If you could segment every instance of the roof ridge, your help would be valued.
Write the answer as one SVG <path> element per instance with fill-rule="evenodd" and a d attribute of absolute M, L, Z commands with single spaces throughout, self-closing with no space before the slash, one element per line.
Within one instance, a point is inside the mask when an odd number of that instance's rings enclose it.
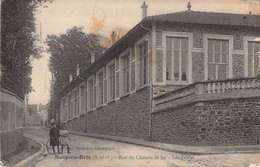
<path fill-rule="evenodd" d="M 174 12 L 162 14 L 154 15 L 146 17 L 148 18 L 155 17 L 169 15 L 179 13 L 184 13 L 189 11 L 180 11 L 178 12 Z"/>
<path fill-rule="evenodd" d="M 184 11 L 174 12 L 162 14 L 154 15 L 146 17 L 148 18 L 159 17 L 166 16 L 174 14 L 189 13 L 200 13 L 215 14 L 220 14 L 233 15 L 237 15 L 246 16 L 244 15 L 249 16 L 260 16 L 260 15 L 252 14 L 251 14 L 247 13 L 249 14 L 235 13 L 220 12 L 216 12 L 200 11 L 190 11 L 186 10 Z"/>

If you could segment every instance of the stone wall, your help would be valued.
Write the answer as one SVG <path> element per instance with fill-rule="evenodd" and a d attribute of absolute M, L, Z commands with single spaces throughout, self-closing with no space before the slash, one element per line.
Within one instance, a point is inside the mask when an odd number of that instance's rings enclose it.
<path fill-rule="evenodd" d="M 152 122 L 151 139 L 154 141 L 173 144 L 194 145 L 250 145 L 259 144 L 260 136 L 260 98 L 253 98 L 251 99 L 242 99 L 219 101 L 206 102 L 202 105 L 191 104 L 191 105 L 173 109 L 169 111 L 158 112 L 152 114 Z"/>
<path fill-rule="evenodd" d="M 245 65 L 244 60 L 244 55 L 235 54 L 233 55 L 232 55 L 233 71 L 233 78 L 237 78 L 244 77 L 245 70 L 244 69 Z"/>
<path fill-rule="evenodd" d="M 150 90 L 148 86 L 136 91 L 137 92 L 122 97 L 118 100 L 110 102 L 107 104 L 87 113 L 87 114 L 81 116 L 73 119 L 67 122 L 68 129 L 71 130 L 93 133 L 104 134 L 109 135 L 129 137 L 143 139 L 149 139 L 149 125 L 150 103 Z"/>
<path fill-rule="evenodd" d="M 25 105 L 24 101 L 19 98 L 14 94 L 13 93 L 3 89 L 1 89 L 0 92 L 0 98 L 1 96 L 0 103 L 1 104 L 0 111 L 0 133 L 13 131 L 14 130 L 20 128 L 22 128 L 25 121 L 24 109 Z"/>
<path fill-rule="evenodd" d="M 204 64 L 204 53 L 194 52 L 192 55 L 192 81 L 195 82 L 203 81 L 204 79 L 204 69 L 205 71 Z"/>
<path fill-rule="evenodd" d="M 67 121 L 66 125 L 67 125 L 68 130 L 78 131 L 81 132 L 85 132 L 86 130 L 86 126 L 85 128 L 86 122 L 86 116 L 87 115 L 84 114 L 80 115 L 80 116 L 68 121 Z"/>

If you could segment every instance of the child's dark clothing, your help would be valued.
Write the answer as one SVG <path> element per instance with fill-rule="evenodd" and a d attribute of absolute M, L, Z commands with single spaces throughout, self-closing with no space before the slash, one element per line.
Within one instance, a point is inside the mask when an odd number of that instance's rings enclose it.
<path fill-rule="evenodd" d="M 55 127 L 54 127 L 50 130 L 49 135 L 51 139 L 50 142 L 50 146 L 59 146 L 59 138 L 60 136 L 59 129 Z"/>

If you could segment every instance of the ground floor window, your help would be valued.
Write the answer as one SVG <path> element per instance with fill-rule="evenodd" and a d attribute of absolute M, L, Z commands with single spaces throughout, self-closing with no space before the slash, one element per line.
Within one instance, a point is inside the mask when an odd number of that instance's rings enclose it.
<path fill-rule="evenodd" d="M 139 66 L 139 85 L 142 86 L 147 84 L 148 82 L 148 41 L 144 41 L 144 42 L 138 45 L 138 54 L 139 60 L 138 58 Z"/>
<path fill-rule="evenodd" d="M 122 57 L 122 86 L 123 90 L 122 88 L 123 92 L 121 93 L 125 94 L 129 92 L 129 86 L 130 78 L 129 80 L 130 74 L 130 69 L 129 71 L 130 63 L 130 57 L 129 59 L 130 55 L 128 54 Z"/>
<path fill-rule="evenodd" d="M 180 82 L 187 82 L 188 70 L 188 38 L 178 37 L 166 37 L 166 79 L 167 81 Z"/>
<path fill-rule="evenodd" d="M 248 42 L 248 75 L 249 77 L 256 76 L 259 74 L 260 66 L 259 58 L 260 54 L 260 42 Z"/>
<path fill-rule="evenodd" d="M 94 99 L 93 101 L 94 95 L 94 88 L 93 90 L 94 83 L 92 78 L 91 81 L 90 79 L 87 83 L 88 87 L 88 94 L 87 92 L 88 96 L 87 100 L 88 98 L 88 109 L 93 109 L 94 105 Z"/>
<path fill-rule="evenodd" d="M 215 80 L 224 79 L 228 78 L 228 61 L 229 49 L 228 40 L 209 39 L 208 40 L 208 80 Z"/>
<path fill-rule="evenodd" d="M 98 93 L 97 97 L 98 105 L 104 104 L 103 103 L 103 72 L 102 72 L 98 74 L 97 75 L 97 79 Z"/>
<path fill-rule="evenodd" d="M 114 99 L 115 99 L 115 64 L 111 64 L 113 65 L 108 66 L 108 101 L 110 101 Z"/>

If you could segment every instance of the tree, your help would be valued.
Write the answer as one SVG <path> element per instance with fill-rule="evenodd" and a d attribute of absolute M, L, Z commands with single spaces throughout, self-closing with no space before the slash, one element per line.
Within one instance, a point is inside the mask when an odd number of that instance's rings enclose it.
<path fill-rule="evenodd" d="M 33 35 L 35 31 L 35 22 L 34 13 L 39 5 L 41 5 L 48 0 L 6 0 L 2 1 L 1 8 L 1 73 L 1 87 L 2 87 L 18 95 L 20 98 L 24 99 L 24 95 L 29 93 L 32 90 L 31 85 L 31 79 L 30 77 L 32 70 L 31 62 L 33 58 L 40 58 L 41 49 L 36 46 L 37 36 Z"/>
<path fill-rule="evenodd" d="M 68 30 L 65 34 L 61 34 L 60 36 L 52 35 L 48 35 L 46 41 L 48 47 L 48 51 L 51 55 L 49 62 L 49 67 L 50 71 L 55 73 L 56 80 L 55 84 L 54 92 L 58 92 L 55 89 L 56 87 L 59 90 L 67 85 L 69 81 L 69 75 L 71 74 L 75 75 L 77 66 L 79 64 L 81 71 L 90 65 L 91 55 L 101 55 L 103 49 L 99 43 L 99 36 L 94 34 L 87 34 L 83 32 L 82 27 L 74 27 Z"/>

